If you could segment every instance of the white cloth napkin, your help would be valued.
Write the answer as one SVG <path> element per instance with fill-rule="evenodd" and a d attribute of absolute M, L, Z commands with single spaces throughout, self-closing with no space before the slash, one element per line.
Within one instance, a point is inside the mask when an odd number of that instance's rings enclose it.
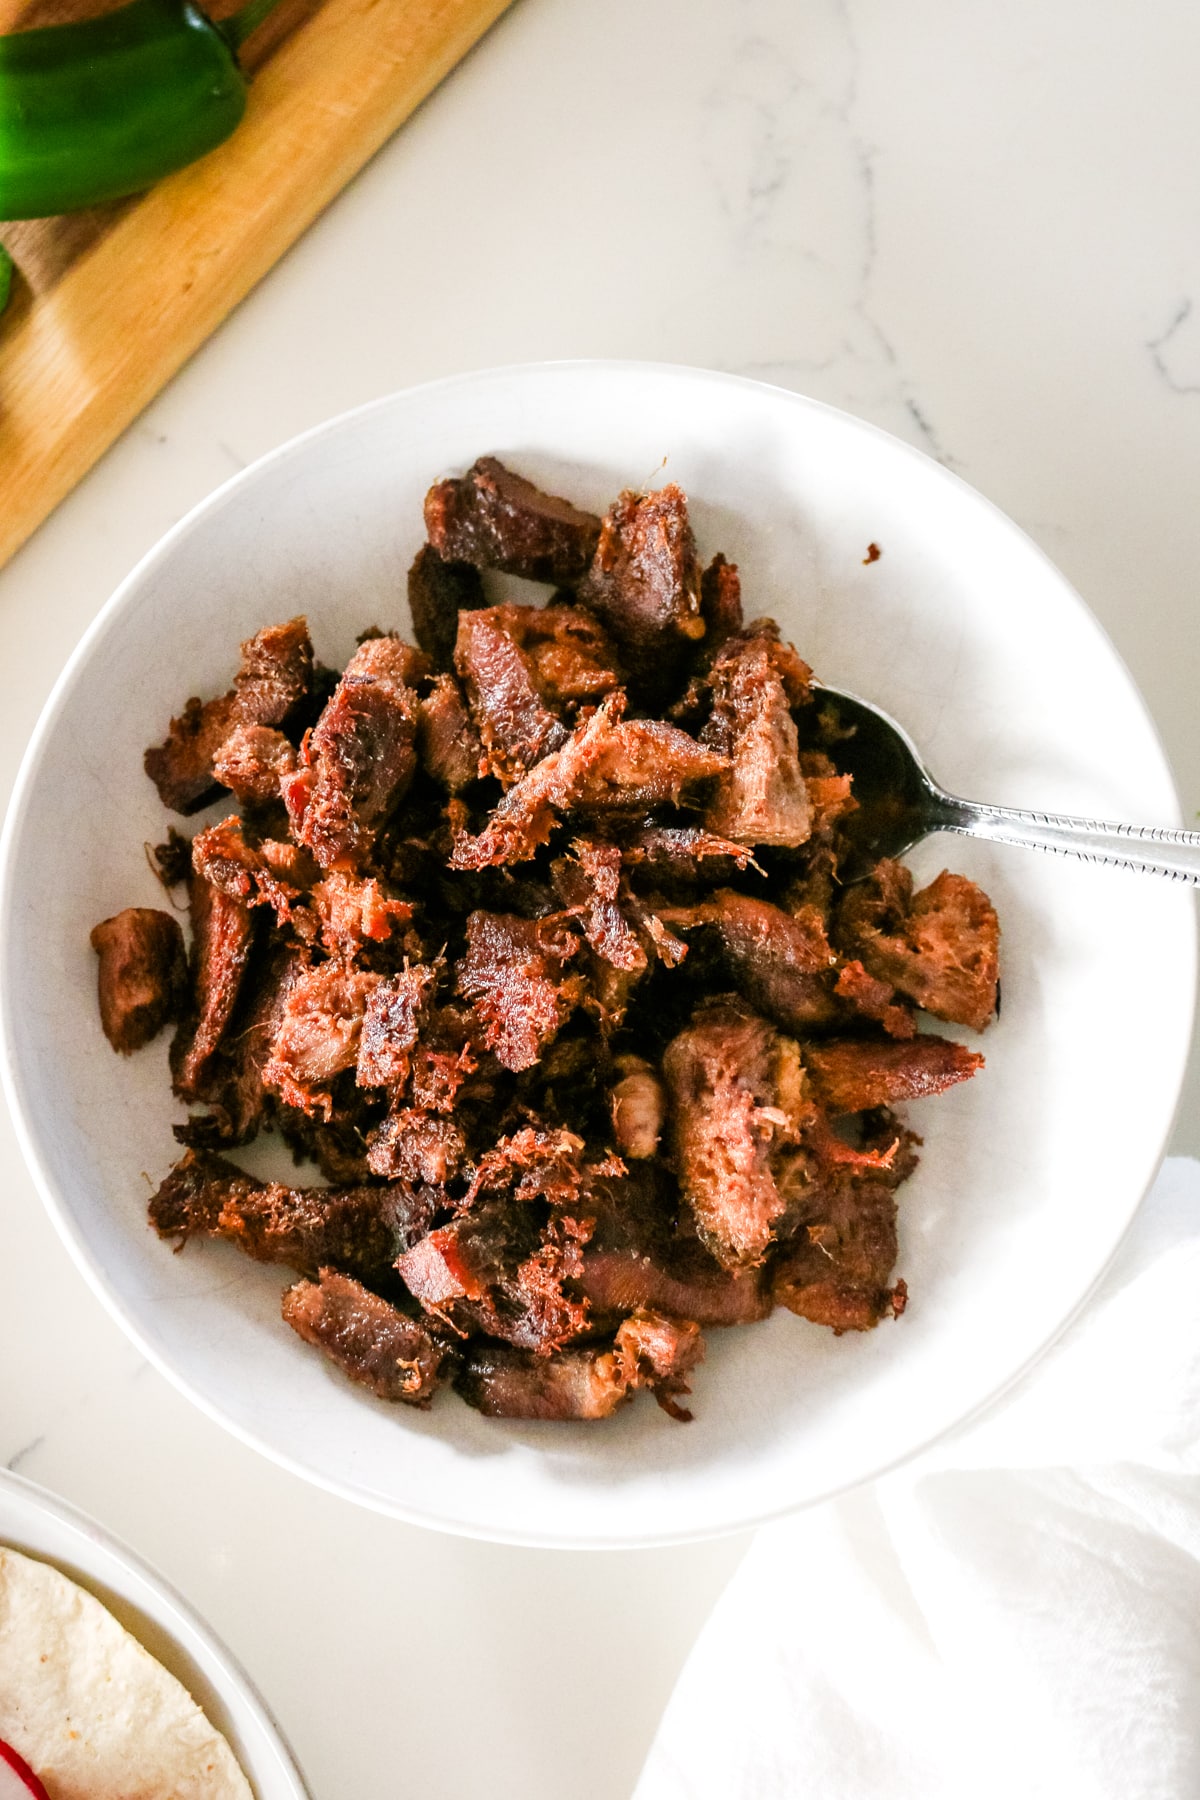
<path fill-rule="evenodd" d="M 1168 1161 L 1097 1295 L 1053 1350 L 990 1413 L 899 1473 L 760 1533 L 698 1640 L 669 1704 L 635 1794 L 643 1800 L 1051 1800 L 1199 1800 L 1200 1779 L 1200 1162 Z"/>

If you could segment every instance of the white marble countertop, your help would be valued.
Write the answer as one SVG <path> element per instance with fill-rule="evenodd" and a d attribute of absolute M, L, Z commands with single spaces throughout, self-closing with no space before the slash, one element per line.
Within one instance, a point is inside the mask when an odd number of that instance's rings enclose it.
<path fill-rule="evenodd" d="M 1200 538 L 1200 247 L 1195 227 L 1200 19 L 1177 0 L 1092 7 L 1083 0 L 909 0 L 604 0 L 521 0 L 0 575 L 0 778 L 6 791 L 45 695 L 74 643 L 121 576 L 170 524 L 230 472 L 326 415 L 397 387 L 463 368 L 556 356 L 639 355 L 753 373 L 850 409 L 929 449 L 1018 519 L 1074 581 L 1115 639 L 1161 724 L 1189 819 L 1200 805 L 1200 644 L 1194 594 Z M 435 1794 L 442 1800 L 618 1800 L 628 1794 L 682 1656 L 746 1541 L 619 1556 L 541 1554 L 455 1541 L 395 1525 L 307 1488 L 221 1434 L 142 1361 L 81 1281 L 42 1213 L 6 1122 L 0 1195 L 0 1459 L 94 1513 L 176 1582 L 251 1670 L 290 1736 L 320 1800 Z M 1195 1068 L 1176 1146 L 1200 1150 Z"/>

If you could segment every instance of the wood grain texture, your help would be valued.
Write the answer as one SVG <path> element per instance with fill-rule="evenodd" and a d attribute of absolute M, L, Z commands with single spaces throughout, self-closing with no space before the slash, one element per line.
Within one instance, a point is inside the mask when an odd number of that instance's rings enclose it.
<path fill-rule="evenodd" d="M 511 0 L 324 0 L 318 11 L 276 49 L 254 78 L 246 119 L 228 143 L 114 212 L 43 289 L 19 295 L 12 314 L 0 322 L 0 566 L 12 554 L 242 298 L 500 15 Z"/>

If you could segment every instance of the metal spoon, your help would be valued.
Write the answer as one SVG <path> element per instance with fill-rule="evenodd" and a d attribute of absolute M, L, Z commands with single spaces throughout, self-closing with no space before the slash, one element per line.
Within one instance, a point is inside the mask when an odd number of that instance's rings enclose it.
<path fill-rule="evenodd" d="M 837 748 L 838 763 L 852 775 L 859 810 L 845 823 L 865 868 L 880 856 L 896 857 L 934 831 L 945 831 L 1067 855 L 1200 884 L 1200 833 L 1172 828 L 1130 825 L 971 802 L 952 796 L 933 780 L 908 734 L 885 712 L 860 698 L 813 681 L 818 698 L 833 705 L 848 736 Z M 851 880 L 861 871 L 851 867 Z"/>

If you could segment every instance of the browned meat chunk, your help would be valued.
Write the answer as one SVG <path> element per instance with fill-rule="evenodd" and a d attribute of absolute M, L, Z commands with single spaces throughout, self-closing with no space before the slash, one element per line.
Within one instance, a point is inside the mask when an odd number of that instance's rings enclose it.
<path fill-rule="evenodd" d="M 474 869 L 529 859 L 549 838 L 561 814 L 576 809 L 604 811 L 613 807 L 643 810 L 661 804 L 676 804 L 690 787 L 719 773 L 727 766 L 722 755 L 699 746 L 689 735 L 657 720 L 622 720 L 623 697 L 616 692 L 578 726 L 563 748 L 546 756 L 503 797 L 480 836 L 458 840 L 450 865 L 457 869 Z"/>
<path fill-rule="evenodd" d="M 776 1183 L 773 1166 L 777 1152 L 798 1139 L 804 1111 L 798 1047 L 753 1013 L 732 1005 L 716 1005 L 700 1010 L 689 1027 L 669 1043 L 662 1062 L 671 1104 L 671 1145 L 682 1193 L 694 1216 L 701 1239 L 725 1268 L 759 1263 L 771 1242 L 773 1227 L 787 1204 Z"/>
<path fill-rule="evenodd" d="M 281 778 L 295 770 L 296 751 L 289 739 L 280 731 L 268 726 L 243 724 L 235 727 L 213 755 L 213 772 L 216 780 L 229 789 L 244 803 L 262 807 L 279 800 Z"/>
<path fill-rule="evenodd" d="M 408 600 L 415 638 L 436 671 L 445 672 L 451 668 L 460 612 L 484 607 L 486 600 L 478 570 L 468 562 L 446 562 L 431 545 L 425 544 L 416 556 L 408 575 Z"/>
<path fill-rule="evenodd" d="M 362 1087 L 388 1087 L 399 1093 L 408 1081 L 421 1028 L 427 1016 L 437 975 L 432 965 L 415 965 L 377 984 L 367 1001 L 357 1061 L 357 1084 Z"/>
<path fill-rule="evenodd" d="M 430 542 L 441 557 L 561 586 L 573 584 L 587 571 L 600 533 L 600 520 L 559 497 L 548 495 L 492 457 L 482 457 L 462 478 L 442 480 L 430 489 L 425 499 L 425 523 Z"/>
<path fill-rule="evenodd" d="M 605 518 L 592 565 L 579 590 L 579 598 L 602 620 L 643 688 L 661 690 L 672 678 L 685 646 L 704 635 L 705 623 L 700 611 L 700 571 L 684 493 L 676 484 L 645 495 L 627 491 L 620 495 Z"/>
<path fill-rule="evenodd" d="M 718 656 L 710 676 L 714 705 L 700 740 L 729 757 L 730 767 L 721 779 L 705 820 L 711 831 L 748 845 L 799 846 L 812 834 L 812 811 L 808 790 L 800 768 L 798 736 L 784 675 L 788 675 L 793 694 L 807 691 L 798 671 L 780 663 L 785 650 L 770 634 L 758 633 L 731 640 Z"/>
<path fill-rule="evenodd" d="M 833 1115 L 847 1114 L 934 1095 L 975 1074 L 983 1065 L 985 1058 L 959 1044 L 933 1035 L 919 1035 L 907 1041 L 881 1041 L 873 1039 L 848 1039 L 805 1045 L 802 1059 L 817 1096 Z"/>
<path fill-rule="evenodd" d="M 454 1356 L 449 1340 L 424 1322 L 411 1319 L 358 1282 L 334 1270 L 323 1269 L 318 1283 L 303 1281 L 285 1292 L 282 1301 L 283 1318 L 301 1337 L 323 1351 L 349 1378 L 384 1400 L 401 1401 L 427 1409 L 434 1391 L 445 1381 Z"/>
<path fill-rule="evenodd" d="M 431 777 L 453 795 L 459 794 L 479 777 L 482 746 L 456 682 L 449 674 L 438 678 L 429 694 L 419 702 L 416 735 L 417 752 L 421 765 Z"/>
<path fill-rule="evenodd" d="M 578 948 L 579 940 L 558 919 L 527 920 L 515 915 L 497 915 L 477 910 L 467 921 L 467 952 L 456 968 L 458 990 L 471 1004 L 484 1025 L 486 1044 L 504 1067 L 516 1071 L 532 1066 L 582 998 L 584 989 L 581 977 L 565 974 L 566 965 Z"/>
<path fill-rule="evenodd" d="M 687 1391 L 685 1375 L 703 1357 L 703 1341 L 695 1324 L 647 1315 L 635 1315 L 622 1326 L 611 1349 L 598 1347 L 568 1350 L 546 1358 L 520 1350 L 481 1346 L 470 1354 L 454 1385 L 470 1405 L 489 1416 L 537 1420 L 594 1420 L 610 1416 L 643 1385 L 663 1395 L 674 1417 L 688 1417 L 674 1402 L 674 1394 Z"/>
<path fill-rule="evenodd" d="M 485 770 L 510 785 L 550 751 L 561 747 L 568 735 L 567 729 L 543 701 L 525 656 L 499 616 L 519 609 L 495 608 L 461 616 L 454 662 L 465 687 L 473 720 L 484 748 Z"/>
<path fill-rule="evenodd" d="M 666 1120 L 667 1096 L 662 1081 L 651 1065 L 642 1058 L 628 1053 L 616 1059 L 619 1078 L 611 1092 L 611 1104 L 614 1134 L 619 1155 L 635 1161 L 656 1156 Z"/>
<path fill-rule="evenodd" d="M 620 685 L 622 678 L 614 644 L 597 620 L 575 606 L 551 605 L 544 607 L 497 607 L 494 615 L 521 650 L 540 696 L 557 711 L 573 714 L 581 707 L 597 702 Z"/>
<path fill-rule="evenodd" d="M 150 1220 L 160 1235 L 185 1241 L 193 1235 L 228 1240 L 256 1261 L 286 1265 L 301 1274 L 315 1275 L 322 1266 L 335 1264 L 371 1282 L 386 1279 L 396 1259 L 429 1225 L 430 1204 L 405 1185 L 301 1188 L 257 1181 L 217 1155 L 188 1151 L 150 1200 Z"/>
<path fill-rule="evenodd" d="M 356 1065 L 367 1002 L 381 981 L 380 975 L 352 970 L 334 961 L 305 972 L 291 991 L 284 1007 L 283 1018 L 263 1074 L 264 1085 L 278 1093 L 286 1104 L 329 1119 L 333 1113 L 330 1087 L 337 1074 Z"/>
<path fill-rule="evenodd" d="M 310 849 L 323 868 L 356 869 L 371 853 L 378 831 L 408 788 L 416 768 L 415 734 L 418 698 L 408 682 L 414 672 L 413 653 L 393 637 L 377 637 L 363 642 L 348 664 L 335 691 L 301 750 L 301 769 L 283 781 L 283 794 L 295 838 Z"/>
<path fill-rule="evenodd" d="M 181 717 L 172 720 L 167 742 L 145 752 L 145 769 L 167 807 L 184 814 L 195 812 L 217 796 L 212 760 L 237 725 L 283 726 L 307 694 L 312 679 L 313 657 L 305 619 L 300 617 L 262 631 L 241 645 L 242 662 L 233 687 L 226 695 L 203 704 L 197 697 L 189 700 Z"/>
<path fill-rule="evenodd" d="M 428 1310 L 439 1313 L 459 1300 L 484 1301 L 491 1286 L 500 1279 L 511 1256 L 507 1220 L 491 1211 L 477 1216 L 467 1215 L 424 1236 L 399 1258 L 395 1266 L 413 1296 Z"/>
<path fill-rule="evenodd" d="M 816 909 L 807 906 L 794 916 L 771 903 L 721 888 L 708 901 L 686 907 L 660 907 L 661 920 L 674 929 L 686 932 L 705 925 L 717 933 L 728 973 L 750 1004 L 795 1033 L 834 1022 L 840 1015 L 833 993 L 835 959 Z"/>
<path fill-rule="evenodd" d="M 647 954 L 620 905 L 621 851 L 615 846 L 578 838 L 572 846 L 573 856 L 557 860 L 551 868 L 555 890 L 567 910 L 578 919 L 587 941 L 600 957 L 618 969 L 637 971 L 647 967 Z"/>
<path fill-rule="evenodd" d="M 472 1346 L 455 1381 L 456 1390 L 469 1405 L 487 1416 L 540 1421 L 590 1420 L 607 1418 L 633 1395 L 614 1352 L 596 1347 L 567 1350 L 549 1357 L 484 1341 Z"/>
<path fill-rule="evenodd" d="M 189 881 L 189 907 L 192 935 L 190 974 L 193 1004 L 172 1045 L 171 1057 L 174 1091 L 184 1100 L 203 1099 L 211 1066 L 236 1006 L 254 942 L 254 921 L 250 907 L 241 900 L 228 895 L 197 873 Z"/>
<path fill-rule="evenodd" d="M 837 912 L 836 937 L 847 954 L 858 958 L 870 973 L 910 997 L 936 1017 L 982 1031 L 995 1011 L 998 979 L 999 927 L 995 910 L 981 889 L 967 878 L 944 871 L 915 896 L 911 872 L 898 862 L 883 860 L 869 879 L 848 889 Z"/>
<path fill-rule="evenodd" d="M 829 1327 L 836 1332 L 870 1329 L 886 1314 L 898 1315 L 903 1309 L 907 1292 L 903 1283 L 889 1286 L 897 1251 L 895 1196 L 888 1185 L 880 1182 L 864 1181 L 836 1186 L 820 1219 L 801 1231 L 795 1240 L 781 1249 L 772 1276 L 772 1292 L 776 1303 L 815 1323 Z"/>
<path fill-rule="evenodd" d="M 725 1327 L 752 1323 L 768 1317 L 773 1304 L 760 1267 L 726 1270 L 697 1243 L 659 1261 L 633 1249 L 586 1248 L 578 1287 L 596 1314 L 621 1314 L 636 1308 L 653 1308 L 693 1320 L 701 1327 Z"/>
<path fill-rule="evenodd" d="M 466 1147 L 461 1132 L 452 1120 L 420 1109 L 408 1108 L 393 1113 L 372 1134 L 368 1143 L 367 1161 L 372 1173 L 389 1180 L 401 1180 L 435 1186 L 444 1186 L 460 1172 L 466 1157 Z"/>
<path fill-rule="evenodd" d="M 99 958 L 98 987 L 102 1028 L 113 1048 L 126 1056 L 148 1043 L 169 1020 L 179 1017 L 187 998 L 187 971 L 181 930 L 175 918 L 161 911 L 144 908 L 128 908 L 94 927 L 89 939 Z"/>

